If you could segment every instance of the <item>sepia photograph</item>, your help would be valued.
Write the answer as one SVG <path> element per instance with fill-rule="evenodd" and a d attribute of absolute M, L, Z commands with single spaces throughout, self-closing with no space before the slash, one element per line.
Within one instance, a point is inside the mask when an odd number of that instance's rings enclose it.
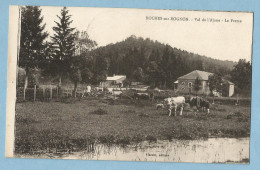
<path fill-rule="evenodd" d="M 93 160 L 172 162 L 204 163 L 250 164 L 250 137 L 251 113 L 253 19 L 253 12 L 225 11 L 196 11 L 120 8 L 70 7 L 47 6 L 9 6 L 8 80 L 7 88 L 6 157 L 19 158 L 68 159 Z"/>

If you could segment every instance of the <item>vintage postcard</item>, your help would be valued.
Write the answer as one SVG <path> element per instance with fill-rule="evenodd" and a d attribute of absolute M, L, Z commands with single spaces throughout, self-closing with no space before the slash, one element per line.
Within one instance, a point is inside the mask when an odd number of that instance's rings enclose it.
<path fill-rule="evenodd" d="M 198 163 L 249 163 L 251 108 L 252 61 L 253 12 L 201 11 L 104 8 L 33 6 L 10 6 L 7 104 L 6 157 L 32 158 L 70 159 L 131 161 L 185 162 Z"/>

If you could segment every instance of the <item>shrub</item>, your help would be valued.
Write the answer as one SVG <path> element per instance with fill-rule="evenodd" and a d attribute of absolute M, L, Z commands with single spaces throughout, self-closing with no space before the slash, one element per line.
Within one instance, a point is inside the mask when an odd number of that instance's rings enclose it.
<path fill-rule="evenodd" d="M 109 113 L 105 110 L 100 108 L 94 111 L 90 112 L 90 114 L 103 115 L 107 114 Z"/>
<path fill-rule="evenodd" d="M 107 144 L 110 145 L 114 143 L 115 143 L 115 137 L 112 135 L 106 135 L 104 136 L 100 136 L 98 139 L 99 142 L 103 144 Z"/>
<path fill-rule="evenodd" d="M 147 137 L 146 135 L 146 140 L 149 142 L 156 142 L 157 140 L 158 139 L 153 136 L 149 135 Z"/>
<path fill-rule="evenodd" d="M 125 136 L 121 137 L 117 136 L 115 142 L 117 144 L 123 146 L 129 145 L 130 143 L 130 137 Z"/>

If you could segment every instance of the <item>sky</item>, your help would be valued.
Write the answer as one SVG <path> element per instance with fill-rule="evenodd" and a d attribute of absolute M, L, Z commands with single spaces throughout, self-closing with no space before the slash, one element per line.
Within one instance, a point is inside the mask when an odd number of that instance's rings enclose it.
<path fill-rule="evenodd" d="M 96 41 L 99 46 L 104 46 L 111 43 L 115 43 L 123 40 L 132 35 L 139 37 L 148 38 L 152 40 L 156 40 L 162 43 L 184 50 L 216 59 L 225 60 L 237 61 L 240 59 L 245 59 L 251 62 L 252 29 L 253 25 L 253 13 L 233 12 L 192 11 L 162 10 L 138 9 L 106 8 L 69 7 L 68 8 L 69 12 L 73 21 L 71 25 L 79 30 L 87 31 L 91 39 Z M 44 23 L 46 23 L 46 31 L 48 31 L 50 35 L 53 35 L 52 27 L 55 26 L 54 21 L 58 21 L 57 15 L 60 15 L 61 7 L 42 7 L 42 14 L 44 18 Z"/>

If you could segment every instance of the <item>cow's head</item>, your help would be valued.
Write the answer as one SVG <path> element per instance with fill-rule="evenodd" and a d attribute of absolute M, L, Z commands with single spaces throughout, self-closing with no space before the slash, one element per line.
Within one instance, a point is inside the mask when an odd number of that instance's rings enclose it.
<path fill-rule="evenodd" d="M 170 98 L 166 98 L 165 100 L 164 98 L 164 103 L 168 106 L 172 104 L 172 99 Z"/>

